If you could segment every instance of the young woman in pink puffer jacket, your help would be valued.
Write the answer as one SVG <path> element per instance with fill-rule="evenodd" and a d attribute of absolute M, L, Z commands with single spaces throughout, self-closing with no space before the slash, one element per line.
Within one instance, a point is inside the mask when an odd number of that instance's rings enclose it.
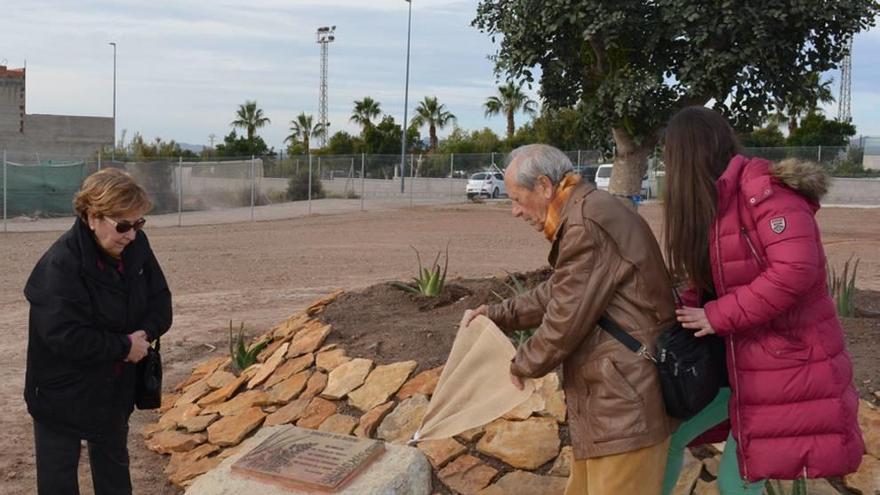
<path fill-rule="evenodd" d="M 671 272 L 689 279 L 691 288 L 677 317 L 698 336 L 716 334 L 724 339 L 730 385 L 705 410 L 680 426 L 673 438 L 664 490 L 671 490 L 680 471 L 682 449 L 698 435 L 729 417 L 731 429 L 722 459 L 719 480 L 722 495 L 760 493 L 765 479 L 822 478 L 856 472 L 865 448 L 857 420 L 858 396 L 840 322 L 826 284 L 826 259 L 815 215 L 827 186 L 826 176 L 816 165 L 789 160 L 776 164 L 763 159 L 743 157 L 733 129 L 719 113 L 701 106 L 682 109 L 670 121 L 666 131 L 664 156 L 667 184 L 665 203 L 664 245 Z M 704 295 L 714 293 L 718 298 L 706 303 Z"/>

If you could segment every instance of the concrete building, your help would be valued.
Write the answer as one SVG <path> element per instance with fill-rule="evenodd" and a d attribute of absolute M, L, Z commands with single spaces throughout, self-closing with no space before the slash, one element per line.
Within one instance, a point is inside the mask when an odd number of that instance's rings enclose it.
<path fill-rule="evenodd" d="M 113 145 L 114 127 L 113 118 L 38 114 L 26 114 L 26 69 L 10 69 L 0 64 L 0 154 L 5 149 L 9 160 L 31 163 L 48 160 L 84 160 L 93 157 L 100 148 Z"/>

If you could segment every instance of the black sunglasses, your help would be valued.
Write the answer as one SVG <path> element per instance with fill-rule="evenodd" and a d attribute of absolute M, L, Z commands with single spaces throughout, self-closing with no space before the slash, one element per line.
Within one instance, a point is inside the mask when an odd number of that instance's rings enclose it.
<path fill-rule="evenodd" d="M 142 229 L 146 222 L 145 218 L 141 218 L 132 223 L 127 222 L 129 221 L 117 221 L 109 217 L 104 217 L 113 223 L 117 232 L 123 234 L 133 229 L 136 231 Z"/>

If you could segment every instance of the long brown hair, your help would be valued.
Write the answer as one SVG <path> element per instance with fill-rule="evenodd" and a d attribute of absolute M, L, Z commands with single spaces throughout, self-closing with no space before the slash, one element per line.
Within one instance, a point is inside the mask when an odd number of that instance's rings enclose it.
<path fill-rule="evenodd" d="M 701 107 L 687 107 L 675 114 L 668 123 L 665 133 L 664 159 L 666 174 L 666 191 L 664 201 L 664 249 L 670 273 L 677 279 L 687 278 L 699 289 L 714 290 L 709 255 L 709 232 L 715 217 L 717 206 L 717 195 L 716 182 L 725 170 L 729 162 L 741 149 L 733 129 L 721 115 L 712 109 Z"/>

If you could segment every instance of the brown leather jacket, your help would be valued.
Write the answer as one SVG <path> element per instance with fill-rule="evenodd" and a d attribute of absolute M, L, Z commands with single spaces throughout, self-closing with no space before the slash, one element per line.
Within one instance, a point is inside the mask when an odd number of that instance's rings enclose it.
<path fill-rule="evenodd" d="M 659 443 L 672 433 L 674 423 L 666 416 L 656 368 L 652 363 L 633 353 L 596 325 L 601 315 L 606 314 L 652 350 L 657 336 L 674 321 L 674 300 L 671 285 L 656 240 L 644 219 L 617 199 L 589 183 L 581 183 L 574 191 L 563 208 L 549 258 L 553 271 L 549 279 L 531 291 L 490 306 L 488 316 L 504 330 L 509 331 L 539 326 L 533 336 L 520 347 L 511 365 L 511 373 L 525 377 L 540 377 L 563 365 L 563 385 L 575 458 L 584 459 L 628 452 Z"/>

